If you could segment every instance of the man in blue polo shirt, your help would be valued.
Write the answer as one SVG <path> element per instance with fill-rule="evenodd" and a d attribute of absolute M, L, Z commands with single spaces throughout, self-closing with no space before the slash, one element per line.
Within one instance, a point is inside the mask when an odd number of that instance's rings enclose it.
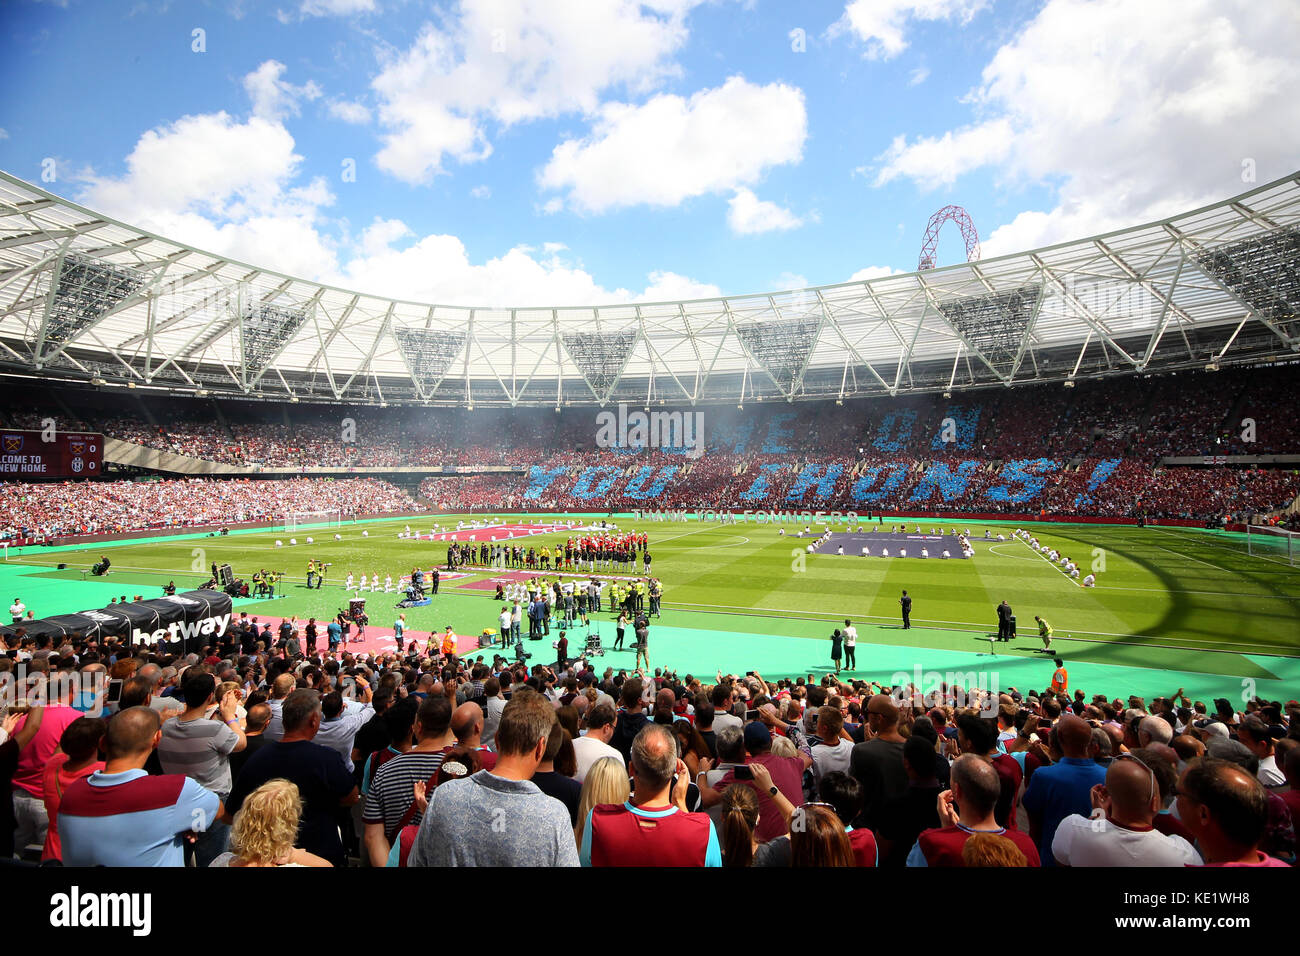
<path fill-rule="evenodd" d="M 663 724 L 647 724 L 639 731 L 631 746 L 632 797 L 622 805 L 607 804 L 594 807 L 586 818 L 579 858 L 582 866 L 722 866 L 720 846 L 711 820 L 706 813 L 691 813 L 685 810 L 685 797 L 689 782 L 689 771 L 678 757 L 673 732 Z"/>
<path fill-rule="evenodd" d="M 105 740 L 106 768 L 76 782 L 62 795 L 58 823 L 64 866 L 184 866 L 184 839 L 188 833 L 205 831 L 224 810 L 218 796 L 183 774 L 150 776 L 143 768 L 161 737 L 160 715 L 148 707 L 136 706 L 121 711 L 110 720 Z"/>
<path fill-rule="evenodd" d="M 1088 818 L 1091 812 L 1091 791 L 1093 786 L 1105 783 L 1106 769 L 1087 757 L 1091 738 L 1091 727 L 1086 721 L 1070 713 L 1060 719 L 1053 728 L 1062 759 L 1035 771 L 1022 799 L 1022 803 L 1029 817 L 1032 836 L 1037 843 L 1043 867 L 1055 866 L 1052 846 L 1057 828 L 1064 819 L 1074 813 Z"/>

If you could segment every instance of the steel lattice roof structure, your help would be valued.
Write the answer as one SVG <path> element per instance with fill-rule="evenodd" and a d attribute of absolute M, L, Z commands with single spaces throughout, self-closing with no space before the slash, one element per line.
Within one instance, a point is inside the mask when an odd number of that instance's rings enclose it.
<path fill-rule="evenodd" d="M 903 274 L 807 289 L 675 302 L 586 306 L 463 307 L 404 301 L 340 289 L 243 263 L 114 221 L 7 174 L 0 173 L 0 375 L 282 400 L 447 405 L 693 404 L 725 401 L 822 399 L 989 387 L 1293 358 L 1300 349 L 1300 178 L 1299 172 L 1227 200 L 1168 219 L 1026 252 Z"/>

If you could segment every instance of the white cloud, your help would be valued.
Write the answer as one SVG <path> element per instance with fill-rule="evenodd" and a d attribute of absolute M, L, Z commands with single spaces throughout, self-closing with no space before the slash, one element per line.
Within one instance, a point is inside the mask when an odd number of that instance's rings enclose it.
<path fill-rule="evenodd" d="M 1300 6 L 1287 2 L 1258 3 L 1253 0 L 1149 0 L 1137 5 L 1119 0 L 1048 0 L 1035 17 L 995 54 L 983 72 L 981 84 L 968 98 L 976 115 L 970 124 L 938 136 L 896 140 L 885 154 L 877 184 L 906 176 L 921 185 L 948 184 L 975 168 L 991 167 L 1005 185 L 1052 183 L 1057 189 L 1054 209 L 1024 211 L 981 241 L 985 257 L 1094 234 L 1169 215 L 1243 191 L 1242 161 L 1253 159 L 1260 183 L 1292 172 L 1300 146 L 1300 123 L 1282 119 L 1294 116 L 1300 81 L 1294 60 L 1295 40 L 1300 34 Z"/>
<path fill-rule="evenodd" d="M 125 174 L 116 178 L 86 174 L 79 201 L 132 224 L 193 245 L 288 273 L 310 275 L 333 264 L 335 253 L 330 242 L 317 231 L 323 208 L 332 204 L 334 196 L 321 178 L 295 186 L 301 159 L 294 151 L 294 141 L 283 125 L 255 116 L 242 123 L 223 113 L 183 117 L 169 125 L 145 132 L 127 157 Z"/>
<path fill-rule="evenodd" d="M 0 128 L 0 140 L 8 140 L 9 136 L 8 132 L 4 128 Z"/>
<path fill-rule="evenodd" d="M 896 136 L 882 157 L 884 164 L 877 172 L 873 183 L 879 187 L 901 177 L 910 178 L 926 189 L 952 185 L 961 174 L 972 168 L 1005 159 L 1013 146 L 1013 128 L 1005 118 L 946 132 L 940 137 L 921 138 L 909 144 L 904 136 Z"/>
<path fill-rule="evenodd" d="M 909 47 L 906 31 L 911 21 L 958 21 L 964 26 L 989 5 L 989 0 L 851 0 L 840 19 L 830 27 L 828 33 L 832 37 L 848 33 L 865 44 L 865 55 L 870 59 L 892 59 Z"/>
<path fill-rule="evenodd" d="M 376 8 L 376 0 L 303 0 L 299 7 L 299 16 L 304 17 L 347 16 L 356 14 L 373 12 Z"/>
<path fill-rule="evenodd" d="M 125 173 L 116 177 L 82 174 L 78 200 L 109 215 L 191 245 L 277 271 L 384 296 L 451 304 L 591 304 L 714 296 L 719 290 L 670 272 L 650 272 L 644 292 L 602 287 L 581 265 L 566 258 L 566 247 L 560 242 L 544 241 L 540 252 L 522 244 L 482 263 L 471 262 L 461 239 L 450 235 L 419 235 L 400 219 L 377 218 L 351 238 L 344 225 L 326 215 L 335 198 L 323 178 L 299 183 L 302 159 L 284 125 L 256 115 L 242 122 L 223 112 L 185 117 L 143 134 L 127 157 Z"/>
<path fill-rule="evenodd" d="M 670 272 L 654 271 L 647 276 L 647 287 L 641 292 L 603 288 L 586 269 L 562 256 L 564 245 L 544 242 L 542 252 L 521 244 L 502 255 L 477 264 L 470 260 L 463 242 L 452 235 L 428 235 L 400 249 L 370 247 L 354 257 L 334 276 L 321 279 L 364 292 L 442 304 L 511 306 L 552 304 L 557 306 L 644 301 L 657 301 L 718 296 L 718 289 Z"/>
<path fill-rule="evenodd" d="M 670 271 L 654 271 L 648 276 L 649 284 L 643 294 L 639 297 L 641 301 L 674 301 L 721 297 L 721 290 L 716 285 L 697 282 L 689 278 Z"/>
<path fill-rule="evenodd" d="M 779 274 L 773 282 L 773 288 L 780 290 L 802 290 L 808 288 L 809 284 L 807 278 L 801 274 L 786 271 Z"/>
<path fill-rule="evenodd" d="M 283 126 L 255 116 L 242 123 L 222 112 L 184 117 L 171 124 L 144 133 L 126 159 L 127 173 L 119 179 L 89 177 L 85 199 L 96 208 L 111 212 L 130 211 L 134 219 L 160 211 L 195 210 L 216 219 L 240 218 L 254 210 L 264 210 L 282 199 L 302 159 L 294 151 L 294 141 Z"/>
<path fill-rule="evenodd" d="M 406 182 L 425 182 L 442 170 L 447 157 L 465 164 L 491 155 L 487 123 L 504 126 L 572 113 L 595 114 L 603 92 L 620 87 L 632 92 L 646 92 L 664 78 L 681 72 L 670 57 L 686 42 L 685 15 L 702 0 L 664 0 L 644 6 L 629 0 L 588 0 L 582 3 L 546 4 L 525 0 L 462 0 L 453 13 L 445 14 L 438 24 L 426 23 L 408 50 L 386 58 L 372 85 L 380 101 L 379 120 L 386 129 L 377 161 L 380 168 Z"/>
<path fill-rule="evenodd" d="M 736 190 L 728 205 L 728 224 L 733 233 L 740 235 L 748 235 L 795 228 L 802 224 L 802 219 L 786 209 L 772 202 L 759 199 L 750 189 L 742 187 Z"/>
<path fill-rule="evenodd" d="M 567 204 L 580 211 L 595 212 L 641 204 L 672 207 L 693 196 L 729 191 L 757 181 L 771 166 L 800 162 L 808 129 L 802 90 L 778 82 L 760 86 L 734 75 L 720 87 L 698 91 L 688 99 L 663 93 L 638 106 L 620 103 L 606 105 L 590 136 L 581 140 L 569 139 L 557 146 L 538 180 L 543 189 L 567 191 Z"/>
<path fill-rule="evenodd" d="M 930 76 L 930 70 L 926 67 L 920 67 L 912 71 L 909 75 L 908 86 L 917 86 L 924 82 Z"/>
<path fill-rule="evenodd" d="M 253 115 L 267 120 L 278 121 L 300 112 L 300 100 L 315 100 L 321 96 L 321 90 L 312 80 L 298 87 L 281 79 L 286 69 L 284 64 L 274 60 L 267 60 L 243 78 L 244 87 L 252 103 Z"/>
<path fill-rule="evenodd" d="M 901 273 L 901 271 L 888 266 L 869 266 L 858 270 L 851 275 L 846 281 L 852 282 L 869 280 L 888 276 Z"/>
<path fill-rule="evenodd" d="M 362 254 L 366 256 L 377 256 L 386 253 L 393 244 L 414 235 L 414 233 L 405 222 L 395 219 L 382 219 L 377 217 L 360 235 L 357 245 Z"/>
<path fill-rule="evenodd" d="M 325 105 L 329 115 L 346 123 L 357 125 L 366 125 L 372 120 L 371 110 L 363 104 L 355 101 L 332 100 Z"/>
<path fill-rule="evenodd" d="M 474 187 L 470 190 L 470 194 L 473 198 L 480 199 L 489 199 L 492 193 L 491 188 L 485 184 Z"/>

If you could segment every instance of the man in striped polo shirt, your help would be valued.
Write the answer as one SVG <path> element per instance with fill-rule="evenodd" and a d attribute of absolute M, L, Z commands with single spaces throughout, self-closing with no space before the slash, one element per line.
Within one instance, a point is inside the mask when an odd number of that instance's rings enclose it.
<path fill-rule="evenodd" d="M 60 803 L 58 823 L 64 866 L 184 866 L 184 839 L 189 832 L 205 830 L 224 810 L 218 796 L 185 775 L 149 775 L 143 768 L 161 737 L 159 715 L 146 706 L 126 708 L 111 719 L 105 738 L 106 767 L 70 785 Z"/>
<path fill-rule="evenodd" d="M 408 814 L 414 801 L 414 783 L 427 784 L 438 771 L 450 747 L 447 740 L 452 713 L 451 701 L 443 695 L 430 695 L 421 703 L 416 718 L 415 729 L 418 741 L 411 749 L 386 761 L 376 772 L 367 792 L 363 816 L 365 851 L 373 867 L 384 867 L 393 843 L 403 826 L 420 824 L 421 815 L 418 810 Z"/>
<path fill-rule="evenodd" d="M 213 719 L 205 718 L 207 708 L 215 702 L 216 681 L 211 673 L 198 672 L 188 675 L 181 688 L 186 709 L 177 717 L 164 722 L 157 750 L 162 769 L 168 774 L 183 774 L 217 795 L 224 802 L 233 788 L 229 755 L 246 749 L 247 739 L 235 714 L 239 699 L 233 690 L 225 695 Z M 225 823 L 214 821 L 201 835 L 195 845 L 195 864 L 205 868 L 226 849 L 229 827 Z"/>
<path fill-rule="evenodd" d="M 591 810 L 585 824 L 579 858 L 582 866 L 697 866 L 720 867 L 722 863 L 720 847 L 712 821 L 705 813 L 689 813 L 684 806 L 690 773 L 678 756 L 673 732 L 663 724 L 647 724 L 637 735 L 631 747 L 632 797 L 622 805 L 598 805 Z"/>

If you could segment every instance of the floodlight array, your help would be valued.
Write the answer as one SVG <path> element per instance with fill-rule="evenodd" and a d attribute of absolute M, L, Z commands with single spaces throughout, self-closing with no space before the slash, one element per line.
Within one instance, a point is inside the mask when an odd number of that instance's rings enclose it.
<path fill-rule="evenodd" d="M 308 314 L 305 310 L 285 308 L 266 304 L 251 305 L 246 309 L 242 323 L 242 347 L 245 367 L 251 374 L 266 367 L 307 320 Z"/>
<path fill-rule="evenodd" d="M 393 333 L 405 361 L 415 382 L 426 392 L 431 390 L 447 373 L 456 357 L 461 353 L 467 337 L 465 333 L 438 330 L 395 327 Z"/>
<path fill-rule="evenodd" d="M 1013 364 L 1042 295 L 1042 285 L 1025 285 L 1014 290 L 982 296 L 941 301 L 937 305 L 944 317 L 969 345 L 995 367 Z"/>
<path fill-rule="evenodd" d="M 119 266 L 110 265 L 79 255 L 68 255 L 63 260 L 45 328 L 45 344 L 57 347 L 66 344 L 111 309 L 124 301 L 144 285 L 146 279 L 137 271 Z"/>
<path fill-rule="evenodd" d="M 766 370 L 783 390 L 791 389 L 796 378 L 806 366 L 819 334 L 820 320 L 812 318 L 786 319 L 736 326 L 736 333 L 753 360 Z"/>
<path fill-rule="evenodd" d="M 562 339 L 565 349 L 597 397 L 604 398 L 620 376 L 635 345 L 637 332 L 633 328 L 617 332 L 580 332 L 563 334 Z"/>
<path fill-rule="evenodd" d="M 1292 337 L 1300 333 L 1300 229 L 1292 227 L 1238 241 L 1198 254 L 1197 261 L 1202 270 L 1216 279 L 1263 318 L 1272 322 Z"/>

